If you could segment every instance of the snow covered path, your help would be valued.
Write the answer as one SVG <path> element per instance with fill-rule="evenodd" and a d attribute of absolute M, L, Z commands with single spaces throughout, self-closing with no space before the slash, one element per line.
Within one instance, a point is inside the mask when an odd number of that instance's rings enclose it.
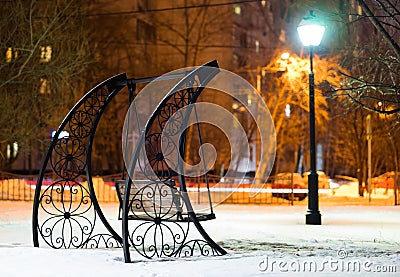
<path fill-rule="evenodd" d="M 124 264 L 122 249 L 78 249 L 56 250 L 45 247 L 39 248 L 32 247 L 31 224 L 31 203 L 0 201 L 0 276 L 81 276 L 85 275 L 108 276 L 209 276 L 263 276 L 270 273 L 278 275 L 297 272 L 296 276 L 308 276 L 311 272 L 315 274 L 338 275 L 345 273 L 362 277 L 368 272 L 368 276 L 386 276 L 390 271 L 392 275 L 400 275 L 400 207 L 358 206 L 322 207 L 323 226 L 309 226 L 304 224 L 305 206 L 269 206 L 223 205 L 216 208 L 217 219 L 207 222 L 203 225 L 213 239 L 223 246 L 230 254 L 220 257 L 207 257 L 180 259 L 146 260 L 138 256 L 134 257 L 135 262 L 131 264 Z M 114 219 L 115 203 L 101 206 Z M 113 224 L 118 227 L 121 222 L 114 220 Z"/>

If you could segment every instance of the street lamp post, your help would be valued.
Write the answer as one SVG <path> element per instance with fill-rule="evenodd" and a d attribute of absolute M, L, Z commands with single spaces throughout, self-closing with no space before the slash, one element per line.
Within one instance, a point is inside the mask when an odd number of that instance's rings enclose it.
<path fill-rule="evenodd" d="M 310 173 L 308 176 L 308 210 L 306 214 L 306 224 L 321 225 L 321 215 L 319 211 L 318 188 L 318 175 L 316 169 L 316 154 L 315 131 L 315 117 L 314 84 L 313 61 L 313 47 L 319 45 L 325 32 L 325 28 L 316 18 L 311 10 L 310 14 L 301 21 L 297 29 L 300 39 L 304 46 L 309 46 L 310 60 L 309 85 L 309 98 L 310 132 Z"/>

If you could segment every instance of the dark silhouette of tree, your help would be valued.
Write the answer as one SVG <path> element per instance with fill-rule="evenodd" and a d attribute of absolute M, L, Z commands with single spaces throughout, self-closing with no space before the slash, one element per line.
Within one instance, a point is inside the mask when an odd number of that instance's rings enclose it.
<path fill-rule="evenodd" d="M 0 120 L 0 169 L 8 169 L 17 155 L 25 155 L 27 159 L 27 169 L 31 169 L 33 161 L 29 158 L 33 151 L 42 152 L 47 147 L 51 134 L 51 129 L 55 129 L 68 109 L 74 102 L 74 95 L 79 88 L 82 80 L 81 75 L 91 61 L 91 54 L 88 48 L 88 40 L 89 34 L 84 27 L 81 15 L 85 8 L 85 3 L 81 1 L 28 1 L 17 0 L 13 1 L 3 1 L 0 6 L 1 15 L 0 20 L 1 37 L 0 42 L 1 55 L 0 64 L 0 93 L 2 100 L 0 104 L 1 115 Z"/>

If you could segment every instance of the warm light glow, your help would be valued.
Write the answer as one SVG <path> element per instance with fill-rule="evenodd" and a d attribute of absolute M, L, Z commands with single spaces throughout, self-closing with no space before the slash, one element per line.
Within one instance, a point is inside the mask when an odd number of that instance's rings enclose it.
<path fill-rule="evenodd" d="M 238 110 L 239 105 L 237 103 L 233 103 L 232 105 L 232 109 L 236 110 L 237 108 Z"/>
<path fill-rule="evenodd" d="M 40 49 L 40 62 L 50 62 L 51 58 L 52 50 L 51 46 L 42 46 Z"/>
<path fill-rule="evenodd" d="M 9 47 L 8 46 L 6 53 L 6 62 L 9 63 L 18 58 L 18 52 L 15 48 Z"/>
<path fill-rule="evenodd" d="M 8 63 L 12 61 L 12 52 L 13 52 L 11 47 L 9 47 L 6 52 L 6 62 Z"/>
<path fill-rule="evenodd" d="M 39 91 L 40 94 L 50 94 L 51 90 L 50 89 L 50 85 L 49 81 L 43 78 L 40 78 L 40 82 Z"/>
<path fill-rule="evenodd" d="M 234 8 L 234 13 L 238 15 L 242 14 L 241 13 L 241 9 L 239 5 L 236 5 Z"/>
<path fill-rule="evenodd" d="M 15 142 L 11 144 L 9 144 L 7 145 L 6 154 L 7 159 L 11 159 L 16 157 L 18 152 L 18 144 L 19 143 Z"/>
<path fill-rule="evenodd" d="M 259 47 L 260 45 L 258 40 L 256 40 L 255 43 L 255 49 L 256 53 L 259 53 Z"/>
<path fill-rule="evenodd" d="M 290 53 L 289 52 L 285 52 L 281 54 L 281 58 L 282 60 L 286 60 L 290 57 Z"/>

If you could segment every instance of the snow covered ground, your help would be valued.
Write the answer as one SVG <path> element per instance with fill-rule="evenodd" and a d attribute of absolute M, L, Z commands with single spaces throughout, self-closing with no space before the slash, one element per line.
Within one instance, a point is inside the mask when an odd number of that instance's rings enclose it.
<path fill-rule="evenodd" d="M 269 274 L 276 275 L 287 274 L 299 276 L 306 276 L 312 274 L 339 275 L 347 274 L 359 276 L 373 276 L 400 275 L 400 207 L 386 206 L 324 206 L 320 208 L 324 223 L 320 226 L 304 225 L 306 206 L 273 206 L 221 205 L 216 208 L 217 219 L 203 224 L 209 235 L 230 253 L 221 257 L 201 257 L 182 259 L 147 260 L 134 255 L 134 263 L 124 264 L 122 249 L 70 249 L 56 250 L 46 247 L 36 248 L 32 247 L 31 224 L 31 202 L 16 202 L 0 201 L 0 276 L 92 276 L 179 276 L 263 276 Z M 102 205 L 105 212 L 113 219 L 116 209 L 115 204 Z M 113 225 L 120 225 L 120 221 L 114 220 Z"/>

